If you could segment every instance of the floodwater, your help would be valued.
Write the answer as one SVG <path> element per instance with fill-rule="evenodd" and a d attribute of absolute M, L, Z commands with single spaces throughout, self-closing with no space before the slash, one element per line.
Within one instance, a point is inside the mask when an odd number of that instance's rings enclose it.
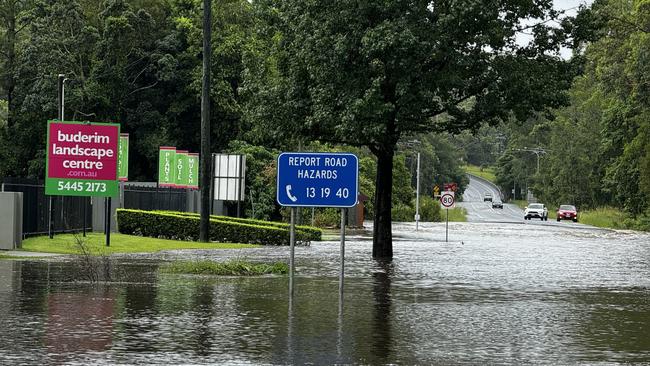
<path fill-rule="evenodd" d="M 411 224 L 395 224 L 394 260 L 389 264 L 372 261 L 369 233 L 350 234 L 346 243 L 346 274 L 343 300 L 339 298 L 339 241 L 321 242 L 295 249 L 297 269 L 293 301 L 289 301 L 287 276 L 240 278 L 160 274 L 157 269 L 162 262 L 179 258 L 243 258 L 254 261 L 289 260 L 286 246 L 214 251 L 168 252 L 156 255 L 132 255 L 111 259 L 111 282 L 88 283 L 76 264 L 70 260 L 26 261 L 0 261 L 0 364 L 335 364 L 583 364 L 650 363 L 650 238 L 649 234 L 567 226 L 479 223 L 450 223 L 449 242 L 445 242 L 445 225 L 423 223 L 417 233 Z"/>

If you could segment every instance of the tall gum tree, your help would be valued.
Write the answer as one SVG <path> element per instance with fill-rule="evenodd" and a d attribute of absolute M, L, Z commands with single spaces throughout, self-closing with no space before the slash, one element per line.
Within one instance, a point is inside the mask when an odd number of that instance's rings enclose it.
<path fill-rule="evenodd" d="M 442 131 L 456 132 L 476 128 L 482 123 L 495 123 L 511 116 L 523 118 L 533 112 L 563 105 L 567 99 L 564 91 L 569 87 L 575 67 L 559 56 L 559 47 L 570 42 L 564 27 L 553 27 L 542 21 L 526 26 L 522 19 L 547 19 L 557 17 L 550 0 L 433 1 L 429 0 L 362 1 L 338 0 L 323 1 L 303 0 L 263 0 L 255 2 L 264 20 L 260 31 L 270 38 L 267 60 L 256 68 L 257 74 L 246 87 L 253 97 L 249 114 L 260 132 L 276 140 L 281 136 L 302 136 L 323 141 L 368 147 L 377 159 L 373 252 L 374 259 L 389 259 L 393 257 L 391 222 L 392 167 L 397 143 L 400 139 L 418 133 Z M 525 45 L 515 42 L 518 31 L 532 34 L 533 41 Z"/>

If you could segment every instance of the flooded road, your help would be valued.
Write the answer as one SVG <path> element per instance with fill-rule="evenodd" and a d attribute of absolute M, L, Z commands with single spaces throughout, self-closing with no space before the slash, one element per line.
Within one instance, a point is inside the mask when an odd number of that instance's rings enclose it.
<path fill-rule="evenodd" d="M 294 301 L 288 301 L 288 277 L 223 278 L 161 274 L 157 270 L 160 263 L 177 258 L 273 260 L 288 261 L 288 247 L 270 247 L 236 250 L 169 252 L 152 255 L 131 255 L 112 260 L 113 283 L 92 284 L 81 281 L 73 263 L 57 259 L 45 261 L 0 261 L 0 364 L 332 364 L 336 363 L 371 364 L 539 364 L 650 363 L 650 238 L 649 234 L 564 226 L 482 223 L 450 223 L 450 242 L 444 242 L 445 224 L 423 223 L 417 233 L 412 224 L 395 224 L 394 260 L 388 264 L 371 260 L 372 246 L 368 230 L 349 236 L 346 245 L 346 280 L 343 301 L 338 296 L 339 247 L 337 241 L 316 243 L 296 249 L 297 274 Z"/>

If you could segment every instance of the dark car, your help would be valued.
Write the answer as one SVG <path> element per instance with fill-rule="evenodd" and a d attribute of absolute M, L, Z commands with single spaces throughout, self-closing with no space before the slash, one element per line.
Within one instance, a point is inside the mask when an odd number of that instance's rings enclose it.
<path fill-rule="evenodd" d="M 484 198 L 484 202 L 487 201 L 492 201 L 492 194 L 490 193 L 485 193 Z"/>
<path fill-rule="evenodd" d="M 558 221 L 570 219 L 574 222 L 578 221 L 577 211 L 574 205 L 561 205 L 558 210 L 556 214 L 556 220 Z"/>
<path fill-rule="evenodd" d="M 493 201 L 492 204 L 492 208 L 498 208 L 503 209 L 503 203 L 500 201 Z"/>

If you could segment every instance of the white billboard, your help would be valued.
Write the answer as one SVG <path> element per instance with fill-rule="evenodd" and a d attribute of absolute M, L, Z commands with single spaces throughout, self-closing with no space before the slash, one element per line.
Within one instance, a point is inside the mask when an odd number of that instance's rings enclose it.
<path fill-rule="evenodd" d="M 214 192 L 213 197 L 214 200 L 229 201 L 244 201 L 246 161 L 245 155 L 223 154 L 213 154 L 213 175 L 214 183 L 213 188 Z"/>

